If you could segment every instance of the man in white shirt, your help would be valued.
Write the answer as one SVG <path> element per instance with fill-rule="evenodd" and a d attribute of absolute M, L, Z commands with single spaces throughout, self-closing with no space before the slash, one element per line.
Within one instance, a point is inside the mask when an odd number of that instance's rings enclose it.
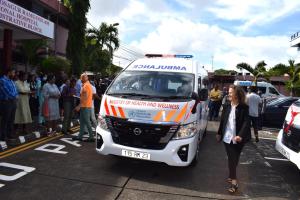
<path fill-rule="evenodd" d="M 259 107 L 262 102 L 262 101 L 259 95 L 256 94 L 256 90 L 257 88 L 253 86 L 251 86 L 250 89 L 250 93 L 247 94 L 246 99 L 247 103 L 249 107 L 249 114 L 252 126 L 254 130 L 255 137 L 255 141 L 257 142 L 259 141 L 258 134 L 258 123 L 259 111 Z"/>

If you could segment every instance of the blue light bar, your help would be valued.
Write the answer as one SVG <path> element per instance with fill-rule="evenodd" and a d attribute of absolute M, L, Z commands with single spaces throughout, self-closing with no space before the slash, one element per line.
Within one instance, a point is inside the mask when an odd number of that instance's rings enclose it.
<path fill-rule="evenodd" d="M 193 55 L 182 55 L 178 54 L 180 55 L 175 55 L 176 58 L 193 58 Z"/>
<path fill-rule="evenodd" d="M 239 85 L 242 86 L 252 86 L 252 82 L 250 81 L 239 81 Z"/>

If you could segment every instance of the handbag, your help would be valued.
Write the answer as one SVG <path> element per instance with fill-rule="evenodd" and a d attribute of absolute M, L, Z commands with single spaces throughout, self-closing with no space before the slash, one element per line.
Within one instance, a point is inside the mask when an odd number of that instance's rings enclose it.
<path fill-rule="evenodd" d="M 49 110 L 48 99 L 45 99 L 43 103 L 42 109 L 42 113 L 45 118 L 49 117 Z"/>

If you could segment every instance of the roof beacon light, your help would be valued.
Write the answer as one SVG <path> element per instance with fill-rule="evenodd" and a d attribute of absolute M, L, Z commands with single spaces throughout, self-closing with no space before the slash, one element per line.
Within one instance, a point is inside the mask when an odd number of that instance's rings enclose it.
<path fill-rule="evenodd" d="M 183 55 L 177 54 L 179 55 L 173 54 L 146 54 L 145 56 L 149 58 L 159 57 L 168 58 L 193 58 L 193 55 Z"/>

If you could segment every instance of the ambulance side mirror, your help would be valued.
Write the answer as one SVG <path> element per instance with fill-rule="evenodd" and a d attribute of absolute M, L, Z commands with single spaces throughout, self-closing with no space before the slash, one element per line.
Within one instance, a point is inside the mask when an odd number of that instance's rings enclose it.
<path fill-rule="evenodd" d="M 191 114 L 195 114 L 197 110 L 197 106 L 199 102 L 200 98 L 199 100 L 199 96 L 196 92 L 192 92 L 191 98 L 196 101 L 195 102 L 195 103 L 193 107 L 191 112 L 193 113 Z"/>

